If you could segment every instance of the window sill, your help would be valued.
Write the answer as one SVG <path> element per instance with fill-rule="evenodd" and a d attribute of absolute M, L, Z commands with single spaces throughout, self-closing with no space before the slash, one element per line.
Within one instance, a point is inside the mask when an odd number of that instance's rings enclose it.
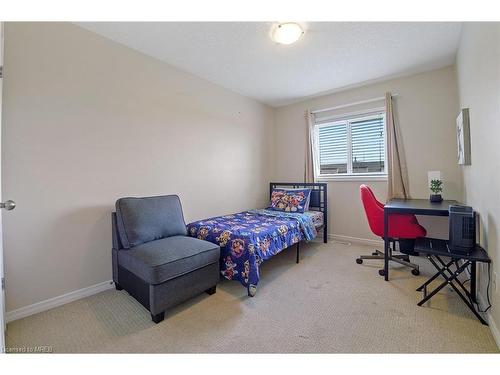
<path fill-rule="evenodd" d="M 385 174 L 381 175 L 339 175 L 321 176 L 316 178 L 317 183 L 318 182 L 341 181 L 387 181 L 389 177 Z"/>

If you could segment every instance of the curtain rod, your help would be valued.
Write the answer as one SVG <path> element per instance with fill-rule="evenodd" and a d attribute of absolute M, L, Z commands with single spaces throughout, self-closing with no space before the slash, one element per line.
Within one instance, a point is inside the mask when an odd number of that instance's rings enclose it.
<path fill-rule="evenodd" d="M 382 97 L 378 97 L 364 100 L 346 104 L 336 106 L 327 108 L 320 109 L 312 111 L 310 112 L 313 114 L 329 111 L 357 105 L 364 104 L 377 101 L 384 100 L 386 96 L 380 96 Z M 392 94 L 391 97 L 395 97 L 399 96 L 399 94 Z"/>

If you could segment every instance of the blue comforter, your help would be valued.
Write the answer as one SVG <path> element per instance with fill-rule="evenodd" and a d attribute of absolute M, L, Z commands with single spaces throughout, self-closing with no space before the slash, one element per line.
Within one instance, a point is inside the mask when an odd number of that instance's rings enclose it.
<path fill-rule="evenodd" d="M 242 285 L 248 288 L 256 287 L 259 280 L 259 267 L 262 262 L 292 245 L 302 240 L 312 240 L 316 235 L 316 229 L 310 217 L 305 214 L 284 212 L 260 209 L 201 220 L 188 224 L 188 232 L 190 236 L 218 244 L 221 248 L 221 274 L 228 279 L 240 281 Z"/>

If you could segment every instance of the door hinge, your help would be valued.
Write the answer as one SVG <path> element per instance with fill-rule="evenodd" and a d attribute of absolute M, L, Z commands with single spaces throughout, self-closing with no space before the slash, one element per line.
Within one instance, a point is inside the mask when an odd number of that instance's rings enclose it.
<path fill-rule="evenodd" d="M 4 276 L 1 280 L 1 289 L 4 290 L 5 290 L 5 280 Z"/>
<path fill-rule="evenodd" d="M 3 66 L 0 66 L 0 78 L 3 78 Z"/>

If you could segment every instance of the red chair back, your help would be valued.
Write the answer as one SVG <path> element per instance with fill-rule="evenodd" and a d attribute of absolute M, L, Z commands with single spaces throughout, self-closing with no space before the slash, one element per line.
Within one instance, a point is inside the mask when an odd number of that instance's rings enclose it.
<path fill-rule="evenodd" d="M 384 232 L 384 205 L 377 200 L 373 192 L 368 186 L 364 184 L 360 186 L 360 196 L 371 231 L 376 235 L 383 238 Z"/>
<path fill-rule="evenodd" d="M 389 216 L 389 230 L 388 237 L 400 239 L 413 239 L 426 236 L 426 230 L 418 222 L 415 215 L 407 214 L 393 214 Z M 360 185 L 360 195 L 365 211 L 366 216 L 371 230 L 376 236 L 383 237 L 384 235 L 384 204 L 378 201 L 370 188 L 365 185 Z"/>

